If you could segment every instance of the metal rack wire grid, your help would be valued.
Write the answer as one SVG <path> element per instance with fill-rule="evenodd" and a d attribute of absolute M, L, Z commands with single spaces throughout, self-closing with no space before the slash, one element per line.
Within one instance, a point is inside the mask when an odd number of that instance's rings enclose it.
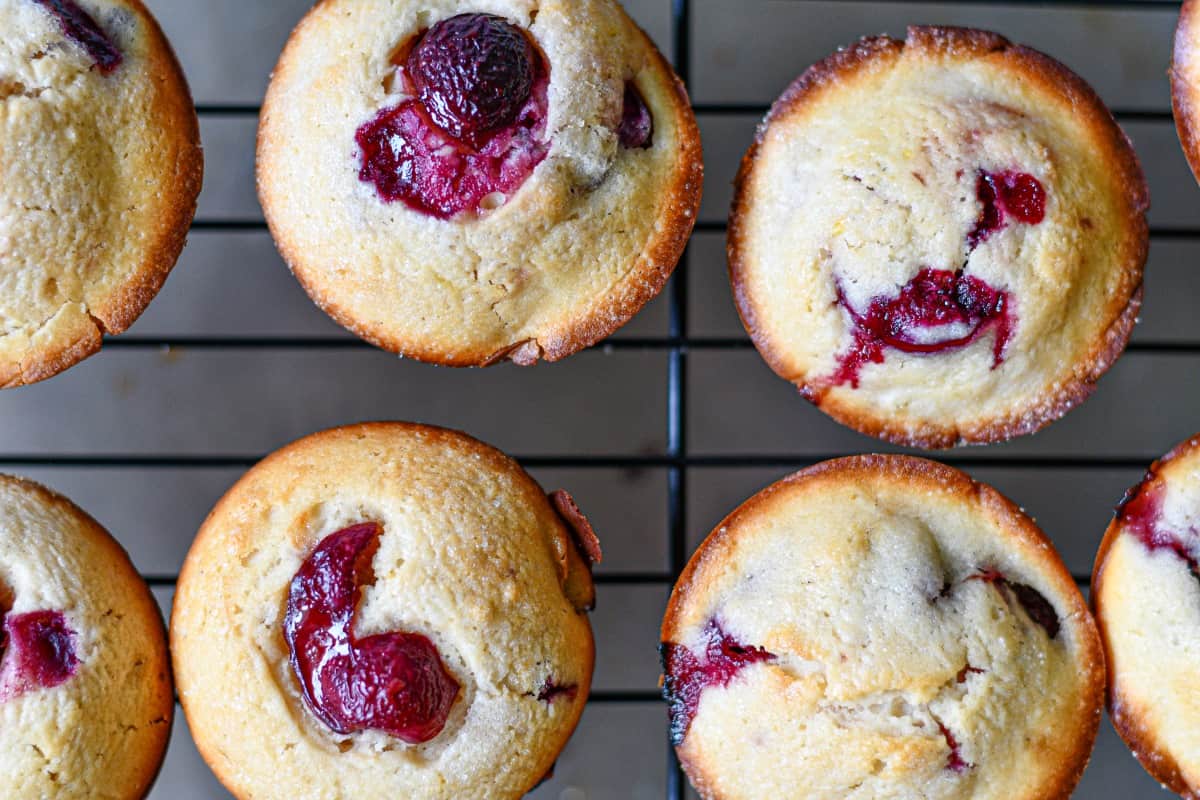
<path fill-rule="evenodd" d="M 1191 300 L 1200 294 L 1200 195 L 1175 142 L 1165 76 L 1178 1 L 1161 0 L 626 0 L 626 6 L 669 55 L 691 91 L 706 145 L 707 193 L 695 234 L 664 295 L 609 341 L 555 366 L 453 372 L 395 360 L 337 329 L 313 308 L 276 257 L 253 193 L 253 132 L 267 74 L 287 34 L 312 0 L 209 0 L 147 0 L 177 48 L 195 93 L 208 157 L 207 184 L 189 247 L 161 295 L 127 335 L 106 341 L 105 352 L 47 383 L 1 394 L 0 430 L 0 469 L 28 475 L 60 489 L 94 513 L 126 546 L 167 610 L 181 559 L 202 516 L 229 484 L 265 452 L 319 428 L 370 418 L 410 418 L 458 427 L 514 453 L 541 481 L 570 483 L 613 555 L 596 577 L 602 593 L 596 619 L 599 659 L 596 690 L 555 780 L 534 792 L 537 799 L 693 798 L 666 738 L 666 714 L 655 688 L 657 629 L 668 591 L 707 528 L 749 494 L 793 469 L 847 453 L 898 450 L 842 429 L 811 408 L 766 369 L 736 320 L 724 274 L 723 241 L 730 180 L 758 120 L 784 85 L 812 62 L 863 34 L 902 34 L 905 23 L 962 24 L 988 28 L 1048 52 L 1083 74 L 1114 109 L 1143 156 L 1155 201 L 1145 318 L 1126 354 L 1090 401 L 1044 433 L 1005 445 L 936 455 L 1009 493 L 1038 517 L 1085 589 L 1091 558 L 1113 505 L 1153 459 L 1200 427 L 1193 409 L 1200 369 L 1200 320 Z M 1097 754 L 1077 796 L 1102 799 L 1152 796 L 1156 789 L 1105 724 Z M 164 771 L 152 797 L 173 800 L 227 797 L 199 759 L 180 719 Z"/>

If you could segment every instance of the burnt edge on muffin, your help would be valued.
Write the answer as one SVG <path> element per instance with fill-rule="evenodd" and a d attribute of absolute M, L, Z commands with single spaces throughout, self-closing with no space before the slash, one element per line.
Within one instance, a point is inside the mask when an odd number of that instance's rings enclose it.
<path fill-rule="evenodd" d="M 904 41 L 885 36 L 866 37 L 811 66 L 782 93 L 758 127 L 753 143 L 743 158 L 736 177 L 727 244 L 729 275 L 739 316 L 761 356 L 777 375 L 795 384 L 805 397 L 819 395 L 817 382 L 808 376 L 794 375 L 774 349 L 770 333 L 758 323 L 755 307 L 745 288 L 744 223 L 752 203 L 748 182 L 767 133 L 774 123 L 784 124 L 827 91 L 835 91 L 845 80 L 883 58 L 897 58 L 909 47 L 968 60 L 1001 53 L 1023 66 L 1024 76 L 1047 92 L 1057 94 L 1088 121 L 1088 126 L 1106 145 L 1121 175 L 1121 182 L 1132 201 L 1125 228 L 1134 247 L 1125 257 L 1123 292 L 1118 292 L 1107 324 L 1095 340 L 1090 357 L 1080 361 L 1075 375 L 1051 394 L 1008 415 L 963 426 L 911 425 L 842 407 L 826 395 L 812 402 L 835 420 L 862 433 L 896 444 L 926 449 L 944 449 L 960 445 L 996 443 L 1041 430 L 1089 398 L 1101 378 L 1124 351 L 1136 323 L 1143 296 L 1143 273 L 1149 246 L 1149 228 L 1145 216 L 1150 204 L 1149 188 L 1132 144 L 1098 95 L 1082 78 L 1053 58 L 988 31 L 956 27 L 910 26 Z"/>
<path fill-rule="evenodd" d="M 1113 727 L 1141 765 L 1154 779 L 1174 793 L 1190 800 L 1200 800 L 1200 787 L 1192 786 L 1187 782 L 1177 761 L 1167 750 L 1154 731 L 1147 726 L 1136 711 L 1128 713 L 1111 667 L 1114 659 L 1103 611 L 1102 590 L 1108 557 L 1112 547 L 1126 530 L 1120 513 L 1127 504 L 1160 478 L 1161 471 L 1173 461 L 1190 456 L 1200 450 L 1200 434 L 1175 447 L 1162 457 L 1151 464 L 1140 481 L 1127 491 L 1105 533 L 1097 553 L 1091 578 L 1091 606 L 1100 634 L 1107 666 L 1106 704 Z"/>
<path fill-rule="evenodd" d="M 148 69 L 159 76 L 161 117 L 173 125 L 183 143 L 180 148 L 181 158 L 174 174 L 166 177 L 163 183 L 172 187 L 170 202 L 164 204 L 162 221 L 152 232 L 155 242 L 134 274 L 100 304 L 85 309 L 91 324 L 82 326 L 72 339 L 54 342 L 43 348 L 31 347 L 20 361 L 0 366 L 0 389 L 14 388 L 39 382 L 55 376 L 100 351 L 104 336 L 122 334 L 138 319 L 161 289 L 182 253 L 196 210 L 203 177 L 204 163 L 198 118 L 188 83 L 175 53 L 157 21 L 141 0 L 122 0 L 137 17 L 151 43 L 146 55 Z"/>
<path fill-rule="evenodd" d="M 726 538 L 740 535 L 739 523 L 743 517 L 766 512 L 779 494 L 810 481 L 881 477 L 912 485 L 941 489 L 976 507 L 1012 537 L 1029 545 L 1041 565 L 1050 567 L 1058 596 L 1078 600 L 1074 608 L 1061 616 L 1061 621 L 1074 620 L 1081 635 L 1080 647 L 1091 663 L 1087 675 L 1081 678 L 1083 707 L 1080 716 L 1079 745 L 1069 762 L 1062 764 L 1044 797 L 1068 797 L 1077 786 L 1089 762 L 1099 730 L 1106 686 L 1106 664 L 1100 634 L 1074 581 L 1047 535 L 1021 508 L 990 485 L 978 482 L 962 471 L 933 460 L 907 455 L 868 454 L 840 458 L 821 462 L 784 477 L 753 495 L 718 523 L 693 554 L 671 592 L 660 633 L 661 643 L 676 642 L 677 624 L 686 598 L 701 570 L 710 559 L 720 557 L 716 549 Z M 712 791 L 698 764 L 692 763 L 681 750 L 682 744 L 676 746 L 676 753 L 694 787 L 705 800 L 724 800 Z"/>
<path fill-rule="evenodd" d="M 287 444 L 272 452 L 243 474 L 214 505 L 197 534 L 181 568 L 177 586 L 187 583 L 192 572 L 201 569 L 193 555 L 202 539 L 216 534 L 210 525 L 229 507 L 234 507 L 241 498 L 235 496 L 261 468 L 289 458 L 296 452 L 347 436 L 403 431 L 423 434 L 428 442 L 453 444 L 468 450 L 491 469 L 515 474 L 531 493 L 544 501 L 561 526 L 565 553 L 559 561 L 560 586 L 577 613 L 586 617 L 591 609 L 578 605 L 575 600 L 591 591 L 594 605 L 594 582 L 584 543 L 585 537 L 575 531 L 537 481 L 517 461 L 500 450 L 464 432 L 445 427 L 420 423 L 376 421 L 340 426 L 313 433 Z M 595 636 L 590 623 L 587 627 L 589 648 L 586 657 L 590 667 L 587 685 L 576 688 L 585 694 L 573 718 L 564 725 L 565 734 L 560 748 L 521 794 L 527 794 L 552 777 L 559 757 L 576 732 L 587 705 L 586 698 L 590 695 L 596 657 Z M 221 758 L 221 743 L 199 735 L 193 727 L 191 732 L 198 751 L 221 785 L 238 800 L 250 800 L 236 781 L 225 759 Z M 173 604 L 169 629 L 173 637 L 180 605 Z M 188 715 L 189 700 L 181 692 L 179 700 L 186 719 Z M 176 648 L 172 647 L 170 659 L 175 659 Z"/>
<path fill-rule="evenodd" d="M 643 29 L 625 15 L 631 27 L 650 56 L 650 68 L 669 84 L 674 94 L 673 107 L 679 138 L 677 179 L 659 191 L 667 197 L 655 235 L 632 261 L 623 279 L 606 294 L 596 298 L 590 310 L 553 331 L 544 339 L 529 339 L 513 342 L 499 349 L 475 347 L 448 354 L 442 348 L 416 345 L 359 322 L 353 310 L 329 300 L 317 282 L 305 277 L 305 270 L 296 268 L 300 261 L 297 249 L 285 238 L 273 217 L 261 177 L 256 177 L 257 191 L 267 223 L 280 254 L 313 302 L 339 325 L 374 346 L 400 356 L 425 363 L 453 367 L 487 367 L 507 360 L 519 366 L 534 366 L 540 361 L 556 362 L 603 341 L 630 321 L 645 305 L 659 295 L 679 263 L 697 221 L 703 189 L 704 171 L 700 133 L 685 84 Z M 280 65 L 286 59 L 295 36 L 332 0 L 321 0 L 298 23 L 280 57 Z M 265 145 L 264 126 L 260 123 L 256 146 L 259 154 Z"/>

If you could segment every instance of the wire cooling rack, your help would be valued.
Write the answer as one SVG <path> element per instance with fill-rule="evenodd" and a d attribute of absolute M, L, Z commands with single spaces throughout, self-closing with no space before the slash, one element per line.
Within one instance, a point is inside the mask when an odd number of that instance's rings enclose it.
<path fill-rule="evenodd" d="M 329 355 L 309 371 L 355 362 L 329 380 L 357 380 L 359 365 L 374 372 L 355 389 L 395 392 L 402 379 L 431 394 L 475 391 L 506 367 L 463 374 L 408 364 L 403 379 L 383 377 L 402 368 L 324 322 L 259 327 L 190 320 L 201 288 L 213 291 L 204 313 L 219 315 L 223 306 L 243 304 L 243 250 L 219 244 L 254 237 L 268 258 L 265 228 L 250 191 L 227 203 L 202 203 L 189 251 L 213 247 L 205 263 L 212 275 L 200 276 L 188 253 L 143 321 L 87 362 L 45 384 L 0 395 L 0 469 L 28 474 L 63 490 L 99 516 L 125 544 L 166 607 L 196 518 L 229 482 L 271 448 L 323 427 L 371 417 L 415 418 L 459 427 L 514 452 L 533 472 L 654 475 L 646 495 L 665 500 L 665 513 L 644 542 L 621 542 L 626 551 L 654 550 L 658 555 L 599 572 L 601 613 L 610 602 L 638 620 L 636 642 L 622 641 L 598 628 L 598 651 L 653 654 L 661 602 L 699 540 L 724 512 L 781 474 L 824 459 L 857 452 L 899 450 L 843 430 L 809 407 L 763 366 L 732 311 L 723 269 L 724 212 L 729 180 L 767 103 L 809 64 L 857 36 L 883 32 L 902 36 L 904 23 L 977 24 L 1048 51 L 1095 83 L 1140 148 L 1154 196 L 1146 318 L 1125 356 L 1088 404 L 1042 434 L 1008 445 L 934 455 L 996 485 L 1036 514 L 1086 590 L 1090 560 L 1113 504 L 1153 458 L 1199 429 L 1200 320 L 1191 303 L 1200 293 L 1200 196 L 1178 150 L 1165 91 L 1165 71 L 1177 3 L 1172 0 L 926 0 L 626 0 L 659 22 L 654 34 L 692 91 L 706 144 L 706 198 L 695 235 L 664 295 L 620 335 L 559 365 L 516 372 L 508 382 L 542 391 L 578 391 L 561 403 L 587 401 L 587 381 L 647 373 L 653 390 L 629 376 L 627 392 L 647 391 L 645 406 L 655 418 L 642 444 L 608 446 L 599 436 L 541 433 L 534 453 L 491 436 L 478 415 L 409 410 L 408 394 L 392 404 L 332 403 L 320 413 L 300 414 L 294 402 L 262 395 L 296 388 L 321 404 L 325 385 L 288 374 L 288 358 Z M 220 72 L 221 46 L 236 63 L 241 9 L 235 1 L 148 0 L 179 52 L 197 95 L 208 160 L 206 193 L 222 193 L 225 183 L 252 181 L 252 148 L 246 149 L 259 107 L 251 93 L 203 86 L 205 72 Z M 666 752 L 667 766 L 646 782 L 560 779 L 534 795 L 565 800 L 684 798 L 691 794 L 666 739 L 666 713 L 651 682 L 641 673 L 636 681 L 610 681 L 592 694 L 584 725 L 604 707 L 651 709 L 659 729 L 646 734 Z M 1155 788 L 1105 725 L 1093 766 L 1077 796 L 1103 799 L 1151 796 Z M 166 768 L 152 798 L 223 797 L 198 760 L 180 720 Z M 128 533 L 129 505 L 145 504 L 153 519 L 174 522 L 164 486 L 178 489 L 179 531 Z M 319 318 L 279 265 L 270 265 L 293 296 L 263 295 L 256 302 Z M 298 19 L 306 0 L 260 0 L 259 17 L 277 11 L 284 34 Z M 636 425 L 644 410 L 628 405 L 587 410 L 623 416 L 603 430 Z M 266 441 L 252 434 L 278 404 L 283 417 Z M 622 595 L 643 589 L 659 592 L 653 604 L 626 603 Z M 504 395 L 519 429 L 524 395 L 516 390 Z M 198 378 L 177 378 L 190 359 L 204 362 Z M 596 774 L 615 776 L 628 767 L 612 757 Z M 560 417 L 562 429 L 590 424 L 584 415 Z M 209 393 L 205 381 L 234 371 L 238 374 Z M 745 92 L 724 80 L 722 70 L 748 83 Z M 598 525 L 602 541 L 629 536 Z M 564 756 L 587 746 L 581 731 Z M 485 425 L 504 433 L 492 414 Z M 130 485 L 130 475 L 155 486 Z"/>

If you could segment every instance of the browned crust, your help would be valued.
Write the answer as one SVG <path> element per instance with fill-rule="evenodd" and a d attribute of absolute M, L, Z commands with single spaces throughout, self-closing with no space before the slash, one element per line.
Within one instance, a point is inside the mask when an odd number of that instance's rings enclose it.
<path fill-rule="evenodd" d="M 1173 54 L 1170 75 L 1172 106 L 1177 132 L 1186 157 L 1194 176 L 1200 179 L 1200 122 L 1197 118 L 1197 99 L 1195 89 L 1185 81 L 1181 71 L 1190 65 L 1189 52 L 1200 47 L 1200 30 L 1197 26 L 1200 7 L 1198 0 L 1185 0 L 1182 5 L 1173 43 Z"/>
<path fill-rule="evenodd" d="M 1200 787 L 1189 785 L 1177 761 L 1157 734 L 1149 725 L 1134 702 L 1125 696 L 1111 669 L 1114 659 L 1105 615 L 1104 586 L 1107 562 L 1111 549 L 1125 528 L 1120 520 L 1115 514 L 1104 535 L 1094 563 L 1091 584 L 1091 599 L 1095 617 L 1103 645 L 1106 662 L 1109 666 L 1107 692 L 1108 709 L 1114 728 L 1146 771 L 1156 780 L 1175 793 L 1190 800 L 1200 800 Z M 1173 461 L 1194 455 L 1200 448 L 1200 434 L 1177 446 L 1149 467 L 1143 479 L 1126 494 L 1131 497 L 1159 479 L 1162 470 Z"/>
<path fill-rule="evenodd" d="M 989 516 L 1010 539 L 1023 546 L 1023 551 L 1037 560 L 1042 574 L 1054 583 L 1056 605 L 1071 609 L 1062 619 L 1074 621 L 1082 656 L 1086 658 L 1082 706 L 1078 715 L 1077 745 L 1070 758 L 1064 760 L 1039 793 L 1012 800 L 1060 800 L 1071 795 L 1090 759 L 1098 731 L 1105 684 L 1105 663 L 1099 635 L 1082 595 L 1049 538 L 1016 504 L 989 485 L 973 480 L 966 473 L 938 462 L 910 456 L 877 454 L 845 457 L 818 463 L 780 480 L 751 497 L 719 523 L 692 556 L 671 593 L 661 630 L 661 642 L 677 641 L 684 606 L 691 591 L 701 591 L 701 574 L 711 561 L 720 563 L 726 549 L 742 532 L 742 520 L 770 514 L 774 505 L 796 488 L 811 483 L 861 482 L 865 479 L 890 482 L 909 487 L 914 493 L 924 489 L 950 493 Z M 702 787 L 712 787 L 712 781 L 704 775 L 703 765 L 690 756 L 686 739 L 676 750 L 683 767 L 706 800 L 724 800 L 709 788 L 707 795 Z"/>
<path fill-rule="evenodd" d="M 130 593 L 143 607 L 131 611 L 154 629 L 155 637 L 160 645 L 156 652 L 147 653 L 145 657 L 154 660 L 145 673 L 157 677 L 157 711 L 162 723 L 156 725 L 155 747 L 145 753 L 146 758 L 135 782 L 127 787 L 128 794 L 120 795 L 131 800 L 143 800 L 149 793 L 162 767 L 171 734 L 174 714 L 174 697 L 171 665 L 168 652 L 166 627 L 160 610 L 148 586 L 137 571 L 128 554 L 116 539 L 92 517 L 65 496 L 31 480 L 0 473 L 0 483 L 34 496 L 38 501 L 48 507 L 56 508 L 75 519 L 86 536 L 109 553 L 109 559 L 98 568 L 122 574 L 122 582 L 133 589 Z"/>
<path fill-rule="evenodd" d="M 625 325 L 636 313 L 659 294 L 674 271 L 688 243 L 698 215 L 702 193 L 704 168 L 699 128 L 684 84 L 650 38 L 619 6 L 614 4 L 645 46 L 658 79 L 669 83 L 674 91 L 675 124 L 679 134 L 677 169 L 673 180 L 663 186 L 660 193 L 665 197 L 653 237 L 633 260 L 634 268 L 586 313 L 547 335 L 545 340 L 521 340 L 499 348 L 478 346 L 447 352 L 445 348 L 412 342 L 360 322 L 352 309 L 331 301 L 323 292 L 318 280 L 302 267 L 303 257 L 281 232 L 273 214 L 271 201 L 260 175 L 257 181 L 259 198 L 274 241 L 289 268 L 316 305 L 342 327 L 375 346 L 401 356 L 429 364 L 454 367 L 485 367 L 507 360 L 521 366 L 533 366 L 540 360 L 555 362 L 595 344 Z M 302 28 L 314 20 L 317 14 L 330 0 L 320 0 L 296 26 L 275 70 L 277 74 L 287 62 L 289 50 Z M 265 148 L 264 126 L 260 124 L 257 141 L 258 154 Z"/>
<path fill-rule="evenodd" d="M 207 538 L 217 535 L 214 521 L 237 508 L 244 487 L 249 485 L 258 471 L 277 462 L 284 462 L 296 453 L 311 449 L 319 450 L 328 443 L 372 434 L 384 436 L 420 432 L 429 442 L 447 444 L 472 454 L 490 469 L 515 476 L 532 502 L 545 502 L 545 517 L 559 520 L 560 534 L 567 542 L 572 541 L 571 534 L 541 487 L 519 463 L 499 450 L 463 432 L 444 427 L 408 422 L 367 422 L 332 428 L 303 437 L 271 453 L 244 474 L 219 500 L 207 516 L 195 538 L 179 574 L 176 596 L 192 581 L 192 571 L 202 569 L 199 555 Z M 562 741 L 557 750 L 548 750 L 522 794 L 532 791 L 554 767 L 561 753 L 577 728 L 587 704 L 596 657 L 594 634 L 589 623 L 587 630 L 587 644 L 585 677 L 578 688 L 573 719 L 565 726 Z M 222 766 L 221 743 L 209 740 L 205 733 L 189 724 L 193 739 L 201 756 L 226 790 L 238 800 L 253 800 L 252 795 L 245 791 Z M 175 603 L 172 609 L 170 625 L 172 659 L 178 659 L 181 649 L 174 639 L 181 604 Z M 188 696 L 181 691 L 179 701 L 186 718 L 191 719 Z M 583 570 L 589 586 L 591 582 L 591 570 Z M 576 554 L 572 546 L 568 552 Z"/>
<path fill-rule="evenodd" d="M 580 554 L 589 566 L 602 562 L 602 551 L 599 540 L 591 524 L 569 492 L 560 489 L 549 494 L 549 499 L 555 510 L 567 525 L 572 535 L 572 539 Z"/>
<path fill-rule="evenodd" d="M 1057 60 L 991 32 L 965 28 L 912 26 L 904 42 L 885 36 L 866 38 L 812 66 L 783 92 L 760 126 L 737 174 L 727 244 L 730 279 L 741 320 L 762 357 L 778 375 L 796 384 L 804 397 L 842 424 L 879 439 L 910 447 L 942 449 L 960 445 L 996 443 L 1041 430 L 1090 397 L 1098 381 L 1125 350 L 1141 307 L 1144 268 L 1149 246 L 1149 230 L 1145 215 L 1149 207 L 1149 191 L 1142 168 L 1130 142 L 1098 95 L 1086 82 Z M 796 375 L 773 341 L 771 332 L 758 321 L 755 305 L 748 290 L 745 221 L 753 204 L 750 186 L 759 151 L 771 126 L 797 121 L 826 91 L 833 91 L 860 70 L 882 67 L 885 59 L 896 60 L 904 49 L 912 47 L 961 59 L 997 57 L 1018 66 L 1025 80 L 1039 87 L 1046 95 L 1059 95 L 1109 156 L 1129 199 L 1125 225 L 1122 280 L 1088 353 L 1075 364 L 1074 374 L 1057 388 L 1009 414 L 962 425 L 904 424 L 904 420 L 870 414 L 834 398 L 815 376 Z"/>
<path fill-rule="evenodd" d="M 121 334 L 137 320 L 161 288 L 180 256 L 195 213 L 203 175 L 203 158 L 197 114 L 184 73 L 171 46 L 154 17 L 140 0 L 121 0 L 142 21 L 149 45 L 147 70 L 158 83 L 156 117 L 165 127 L 174 129 L 177 150 L 173 174 L 158 176 L 165 190 L 161 195 L 161 213 L 154 228 L 146 232 L 148 241 L 144 259 L 133 275 L 112 293 L 87 309 L 93 324 L 71 341 L 54 341 L 25 355 L 19 364 L 0 364 L 0 388 L 10 388 L 35 383 L 52 377 L 99 351 L 105 334 Z"/>

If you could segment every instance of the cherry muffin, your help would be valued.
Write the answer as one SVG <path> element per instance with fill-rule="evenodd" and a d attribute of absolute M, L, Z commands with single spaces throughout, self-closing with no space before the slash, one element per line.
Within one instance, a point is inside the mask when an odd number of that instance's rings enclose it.
<path fill-rule="evenodd" d="M 862 456 L 826 462 L 794 474 L 756 495 L 723 521 L 694 555 L 672 594 L 662 629 L 664 684 L 674 742 L 688 776 L 705 800 L 781 797 L 837 800 L 897 797 L 1047 800 L 1069 797 L 1091 755 L 1103 701 L 1104 660 L 1094 623 L 1075 584 L 1049 541 L 1030 519 L 995 490 L 941 464 L 903 456 Z"/>
<path fill-rule="evenodd" d="M 729 236 L 730 274 L 743 322 L 767 363 L 821 409 L 844 424 L 888 441 L 930 448 L 997 441 L 1037 430 L 1085 399 L 1126 345 L 1138 312 L 1148 239 L 1146 184 L 1130 144 L 1098 97 L 1082 80 L 1051 58 L 985 31 L 915 26 L 904 42 L 885 37 L 865 39 L 808 69 L 775 103 L 740 168 Z"/>
<path fill-rule="evenodd" d="M 1116 729 L 1148 772 L 1158 781 L 1186 798 L 1200 798 L 1200 701 L 1194 690 L 1200 678 L 1200 525 L 1200 440 L 1200 436 L 1184 443 L 1151 467 L 1144 480 L 1129 492 L 1105 534 L 1095 565 L 1092 587 L 1095 610 L 1108 658 L 1110 714 Z"/>
<path fill-rule="evenodd" d="M 521 797 L 546 776 L 576 726 L 588 698 L 595 648 L 586 613 L 595 603 L 590 567 L 601 556 L 593 531 L 567 493 L 545 494 L 513 460 L 464 434 L 415 424 L 380 423 L 341 428 L 309 436 L 268 457 L 238 482 L 211 512 L 188 556 L 178 586 L 172 621 L 172 643 L 181 701 L 200 751 L 225 786 L 238 798 L 402 797 L 504 800 Z"/>
<path fill-rule="evenodd" d="M 156 603 L 120 545 L 90 517 L 65 498 L 25 480 L 0 475 L 0 746 L 0 772 L 4 777 L 3 796 L 9 800 L 88 799 L 139 800 L 147 795 L 166 752 L 174 706 L 164 625 Z"/>
<path fill-rule="evenodd" d="M 0 249 L 0 388 L 45 380 L 99 350 L 103 335 L 123 332 L 138 318 L 162 285 L 180 253 L 194 212 L 201 183 L 202 159 L 196 115 L 184 77 L 159 27 L 139 0 L 0 0 Z"/>
<path fill-rule="evenodd" d="M 610 335 L 659 292 L 675 266 L 694 224 L 703 179 L 698 132 L 684 89 L 661 54 L 614 0 L 502 0 L 477 6 L 422 0 L 324 0 L 296 27 L 273 76 L 261 119 L 258 154 L 258 191 L 279 250 L 315 302 L 341 324 L 381 348 L 424 361 L 457 366 L 484 365 L 506 359 L 522 364 L 561 359 Z"/>
<path fill-rule="evenodd" d="M 1190 167 L 1194 175 L 1200 177 L 1200 87 L 1200 3 L 1195 0 L 1184 0 L 1175 34 L 1172 64 L 1170 72 L 1173 110 L 1177 131 Z"/>

